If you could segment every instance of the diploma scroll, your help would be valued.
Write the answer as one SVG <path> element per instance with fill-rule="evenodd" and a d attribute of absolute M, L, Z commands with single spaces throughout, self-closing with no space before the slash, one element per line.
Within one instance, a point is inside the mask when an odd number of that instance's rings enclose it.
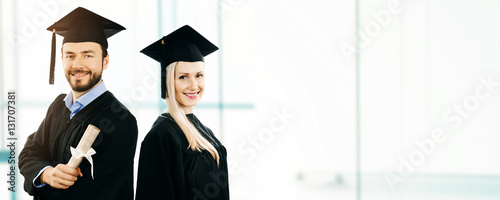
<path fill-rule="evenodd" d="M 77 169 L 81 162 L 84 157 L 88 159 L 92 167 L 92 164 L 93 166 L 91 155 L 95 154 L 95 152 L 91 147 L 94 142 L 100 131 L 101 130 L 91 124 L 89 124 L 87 128 L 77 146 L 75 150 L 72 146 L 71 149 L 72 156 L 70 159 L 67 165 L 75 169 Z M 92 169 L 92 177 L 93 175 L 93 167 Z"/>

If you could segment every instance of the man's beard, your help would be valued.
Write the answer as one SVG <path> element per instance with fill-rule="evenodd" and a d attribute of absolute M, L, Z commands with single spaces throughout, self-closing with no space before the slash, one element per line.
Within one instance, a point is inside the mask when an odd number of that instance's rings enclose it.
<path fill-rule="evenodd" d="M 68 71 L 67 79 L 73 91 L 78 92 L 84 92 L 89 90 L 95 86 L 97 84 L 98 84 L 102 77 L 102 71 L 99 73 L 88 72 L 90 77 L 87 84 L 83 84 L 81 80 L 76 80 L 75 83 L 72 83 L 70 79 L 71 75 L 72 74 L 81 73 L 81 72 L 85 73 L 88 71 L 78 70 Z"/>

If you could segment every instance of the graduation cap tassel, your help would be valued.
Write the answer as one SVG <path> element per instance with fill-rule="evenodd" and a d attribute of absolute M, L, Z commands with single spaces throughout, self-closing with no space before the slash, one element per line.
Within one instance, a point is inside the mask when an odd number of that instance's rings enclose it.
<path fill-rule="evenodd" d="M 160 62 L 162 70 L 160 71 L 162 72 L 161 75 L 162 77 L 166 77 L 166 73 L 162 73 L 165 72 L 166 72 L 166 67 L 168 67 L 164 65 L 166 65 L 166 57 L 164 56 L 161 57 L 161 62 Z M 163 82 L 162 84 L 162 88 L 165 83 L 165 87 L 161 89 L 161 96 L 164 97 L 165 100 L 168 96 L 166 85 L 166 82 Z M 166 48 L 164 44 L 164 40 L 161 40 L 162 46 L 161 44 L 162 50 L 162 55 L 166 55 Z M 167 80 L 165 79 L 167 78 L 163 79 L 161 80 Z"/>
<path fill-rule="evenodd" d="M 53 85 L 54 84 L 54 80 L 55 62 L 55 48 L 56 42 L 55 29 L 53 29 L 52 39 L 51 50 L 51 56 L 50 67 L 50 71 L 49 84 Z"/>

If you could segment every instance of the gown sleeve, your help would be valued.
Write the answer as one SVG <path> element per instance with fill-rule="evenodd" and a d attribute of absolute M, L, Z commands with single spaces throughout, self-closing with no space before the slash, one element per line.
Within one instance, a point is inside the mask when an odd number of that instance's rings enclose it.
<path fill-rule="evenodd" d="M 24 188 L 27 193 L 34 196 L 35 188 L 33 184 L 33 180 L 40 171 L 42 169 L 47 166 L 55 164 L 50 162 L 49 142 L 50 138 L 50 126 L 52 118 L 51 112 L 54 108 L 53 104 L 58 100 L 62 99 L 64 95 L 60 95 L 50 106 L 44 119 L 37 130 L 37 131 L 28 136 L 24 147 L 19 155 L 19 163 L 20 173 L 25 177 L 24 184 Z"/>
<path fill-rule="evenodd" d="M 92 146 L 97 153 L 92 156 L 93 160 L 93 171 L 94 178 L 91 177 L 90 165 L 87 160 L 82 161 L 80 167 L 84 176 L 78 179 L 86 179 L 87 183 L 92 183 L 92 186 L 88 185 L 91 190 L 99 194 L 100 199 L 133 199 L 133 166 L 138 134 L 138 129 L 136 119 L 128 111 L 124 118 L 116 117 L 124 115 L 119 115 L 102 119 L 93 123 L 100 126 L 101 131 Z"/>
<path fill-rule="evenodd" d="M 167 200 L 184 200 L 186 197 L 184 178 L 184 173 L 182 163 L 182 153 L 177 143 L 175 143 L 171 137 L 171 133 L 164 127 L 154 126 L 146 136 L 141 145 L 139 161 L 136 197 L 136 200 L 162 199 Z"/>

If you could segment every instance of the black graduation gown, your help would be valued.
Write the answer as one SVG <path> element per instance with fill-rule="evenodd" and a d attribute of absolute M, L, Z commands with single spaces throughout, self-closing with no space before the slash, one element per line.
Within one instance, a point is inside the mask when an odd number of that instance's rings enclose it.
<path fill-rule="evenodd" d="M 174 200 L 225 200 L 229 199 L 229 188 L 228 179 L 227 156 L 226 149 L 217 139 L 209 128 L 205 126 L 198 120 L 194 114 L 186 114 L 188 118 L 205 138 L 212 143 L 217 150 L 220 156 L 219 167 L 209 152 L 205 150 L 199 152 L 188 149 L 188 142 L 184 134 L 180 128 L 170 115 L 164 113 L 158 117 L 152 128 L 143 140 L 140 152 L 136 200 L 149 200 L 153 199 Z"/>
<path fill-rule="evenodd" d="M 136 119 L 114 96 L 111 92 L 107 91 L 86 106 L 70 119 L 70 112 L 63 100 L 65 94 L 59 95 L 51 104 L 44 119 L 36 132 L 28 137 L 24 147 L 19 156 L 19 163 L 20 173 L 25 177 L 24 190 L 37 199 L 86 199 L 109 200 L 113 199 L 128 200 L 133 200 L 133 165 L 138 133 Z M 67 189 L 56 189 L 48 185 L 41 188 L 34 187 L 32 181 L 42 168 L 49 165 L 54 167 L 58 164 L 67 164 L 71 156 L 70 147 L 76 147 L 88 125 L 92 124 L 101 130 L 92 147 L 97 153 L 93 155 L 94 180 L 92 179 L 90 164 L 84 157 L 80 166 L 84 177 L 79 177 L 75 184 Z"/>

